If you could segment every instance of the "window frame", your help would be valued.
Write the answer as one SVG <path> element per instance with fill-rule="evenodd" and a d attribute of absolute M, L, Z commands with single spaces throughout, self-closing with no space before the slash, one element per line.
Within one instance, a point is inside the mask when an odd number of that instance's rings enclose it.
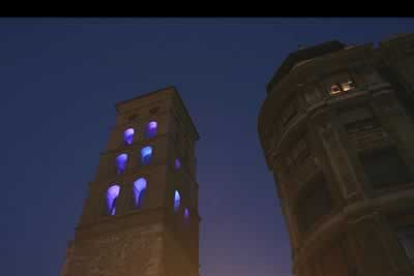
<path fill-rule="evenodd" d="M 334 82 L 330 84 L 329 89 L 329 94 L 330 96 L 334 96 L 349 92 L 356 89 L 357 86 L 355 82 L 352 78 L 348 78 L 348 80 L 344 82 Z M 334 87 L 336 87 L 339 89 L 338 92 L 332 92 L 332 88 Z M 345 90 L 344 87 L 345 83 L 346 84 L 349 86 L 349 89 Z"/>

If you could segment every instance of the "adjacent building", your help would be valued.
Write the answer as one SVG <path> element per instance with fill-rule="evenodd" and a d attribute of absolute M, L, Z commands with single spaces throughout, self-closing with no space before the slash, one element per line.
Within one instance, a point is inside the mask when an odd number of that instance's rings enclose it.
<path fill-rule="evenodd" d="M 74 239 L 70 242 L 61 276 L 195 276 L 199 276 L 199 238 L 198 185 L 196 181 L 196 172 L 195 143 L 200 137 L 177 91 L 173 87 L 169 87 L 116 104 L 117 115 L 116 123 L 112 128 L 106 149 L 100 156 L 95 178 L 89 185 L 88 193 Z"/>
<path fill-rule="evenodd" d="M 331 41 L 291 53 L 282 64 L 270 81 L 267 87 L 267 96 L 262 106 L 258 120 L 258 132 L 268 167 L 273 173 L 292 247 L 293 273 L 298 276 L 351 276 L 414 275 L 414 40 L 414 34 L 409 34 L 382 41 L 377 45 L 371 44 L 348 46 L 338 41 Z"/>

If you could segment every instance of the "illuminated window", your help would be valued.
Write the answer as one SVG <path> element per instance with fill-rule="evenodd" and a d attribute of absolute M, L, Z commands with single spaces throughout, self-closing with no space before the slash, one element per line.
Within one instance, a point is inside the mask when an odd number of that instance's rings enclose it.
<path fill-rule="evenodd" d="M 400 243 L 404 249 L 405 252 L 408 259 L 413 263 L 414 261 L 414 226 L 409 226 L 398 229 L 397 230 L 397 236 Z"/>
<path fill-rule="evenodd" d="M 180 193 L 176 190 L 175 189 L 174 198 L 174 210 L 175 212 L 179 210 L 180 206 L 180 199 L 181 201 Z"/>
<path fill-rule="evenodd" d="M 152 156 L 152 147 L 148 146 L 143 148 L 142 147 L 141 154 L 141 164 L 144 165 L 148 165 L 150 163 Z"/>
<path fill-rule="evenodd" d="M 175 169 L 177 169 L 177 170 L 181 168 L 181 163 L 179 159 L 177 157 L 175 160 Z"/>
<path fill-rule="evenodd" d="M 189 208 L 185 208 L 184 213 L 184 218 L 185 220 L 189 220 L 190 214 L 189 210 L 187 209 Z"/>
<path fill-rule="evenodd" d="M 144 198 L 147 185 L 147 180 L 146 182 L 145 178 L 140 178 L 136 180 L 133 185 L 134 204 L 134 206 L 137 208 L 141 208 L 143 205 Z"/>
<path fill-rule="evenodd" d="M 348 81 L 342 83 L 338 83 L 331 85 L 330 92 L 331 96 L 332 95 L 340 93 L 349 91 L 355 88 L 355 85 L 353 81 L 349 80 L 346 80 Z"/>
<path fill-rule="evenodd" d="M 354 83 L 350 80 L 346 81 L 348 82 L 342 83 L 341 82 L 341 87 L 344 92 L 348 91 L 354 88 L 355 88 Z"/>
<path fill-rule="evenodd" d="M 129 128 L 124 131 L 124 142 L 128 145 L 132 144 L 133 140 L 134 132 L 135 132 L 133 128 Z"/>
<path fill-rule="evenodd" d="M 128 158 L 128 155 L 124 153 L 121 154 L 116 157 L 117 174 L 118 172 L 119 174 L 125 171 Z"/>
<path fill-rule="evenodd" d="M 148 139 L 154 137 L 157 133 L 157 122 L 153 121 L 152 121 L 148 123 L 146 131 L 146 138 Z"/>
<path fill-rule="evenodd" d="M 340 85 L 335 85 L 337 84 L 333 85 L 332 84 L 330 93 L 333 94 L 337 94 L 342 92 L 339 86 Z"/>
<path fill-rule="evenodd" d="M 110 215 L 115 215 L 116 211 L 116 202 L 120 192 L 120 186 L 115 184 L 116 185 L 113 185 L 109 188 L 108 189 L 106 194 L 107 212 Z"/>

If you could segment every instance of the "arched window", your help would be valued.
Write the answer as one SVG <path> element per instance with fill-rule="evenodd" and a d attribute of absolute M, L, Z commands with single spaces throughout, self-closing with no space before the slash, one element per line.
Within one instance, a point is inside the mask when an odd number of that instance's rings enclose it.
<path fill-rule="evenodd" d="M 142 148 L 141 153 L 141 164 L 144 165 L 148 165 L 150 163 L 152 156 L 152 148 L 151 146 L 147 146 L 147 147 Z"/>
<path fill-rule="evenodd" d="M 175 161 L 175 169 L 177 170 L 181 168 L 181 163 L 179 158 L 176 158 Z"/>
<path fill-rule="evenodd" d="M 146 138 L 148 139 L 154 137 L 157 133 L 157 123 L 156 121 L 152 121 L 148 123 L 146 131 Z"/>
<path fill-rule="evenodd" d="M 123 154 L 119 154 L 116 158 L 117 173 L 121 173 L 125 171 L 128 158 L 128 155 L 125 153 L 121 153 Z"/>
<path fill-rule="evenodd" d="M 115 184 L 108 188 L 107 192 L 106 193 L 107 213 L 110 215 L 115 215 L 116 211 L 116 202 L 120 192 L 120 186 Z"/>
<path fill-rule="evenodd" d="M 176 190 L 175 189 L 174 198 L 174 210 L 175 212 L 179 210 L 180 206 L 180 199 L 181 201 L 180 193 Z"/>
<path fill-rule="evenodd" d="M 190 216 L 190 213 L 188 209 L 189 208 L 185 208 L 184 213 L 184 218 L 187 222 L 188 221 Z"/>
<path fill-rule="evenodd" d="M 141 208 L 142 206 L 145 195 L 146 188 L 147 186 L 147 180 L 146 182 L 145 178 L 140 178 L 136 180 L 133 185 L 134 204 L 134 206 L 137 208 Z"/>
<path fill-rule="evenodd" d="M 124 142 L 128 145 L 132 144 L 134 135 L 135 132 L 133 128 L 129 128 L 124 131 Z"/>

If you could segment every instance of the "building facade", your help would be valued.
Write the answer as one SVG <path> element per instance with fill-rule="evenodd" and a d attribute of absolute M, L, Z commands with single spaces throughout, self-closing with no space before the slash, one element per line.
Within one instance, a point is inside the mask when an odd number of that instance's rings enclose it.
<path fill-rule="evenodd" d="M 116 124 L 112 129 L 106 149 L 100 156 L 99 163 L 94 180 L 90 183 L 82 214 L 73 239 L 69 244 L 61 276 L 182 276 L 199 276 L 199 237 L 198 186 L 196 179 L 195 143 L 199 138 L 198 133 L 177 91 L 172 87 L 163 89 L 116 104 L 117 115 Z"/>
<path fill-rule="evenodd" d="M 267 87 L 267 96 L 262 106 L 258 120 L 258 130 L 267 165 L 273 173 L 292 247 L 293 273 L 298 276 L 374 276 L 414 275 L 414 40 L 414 34 L 409 34 L 382 41 L 377 45 L 369 44 L 354 46 L 347 46 L 337 41 L 332 41 L 291 53 L 272 78 Z"/>

